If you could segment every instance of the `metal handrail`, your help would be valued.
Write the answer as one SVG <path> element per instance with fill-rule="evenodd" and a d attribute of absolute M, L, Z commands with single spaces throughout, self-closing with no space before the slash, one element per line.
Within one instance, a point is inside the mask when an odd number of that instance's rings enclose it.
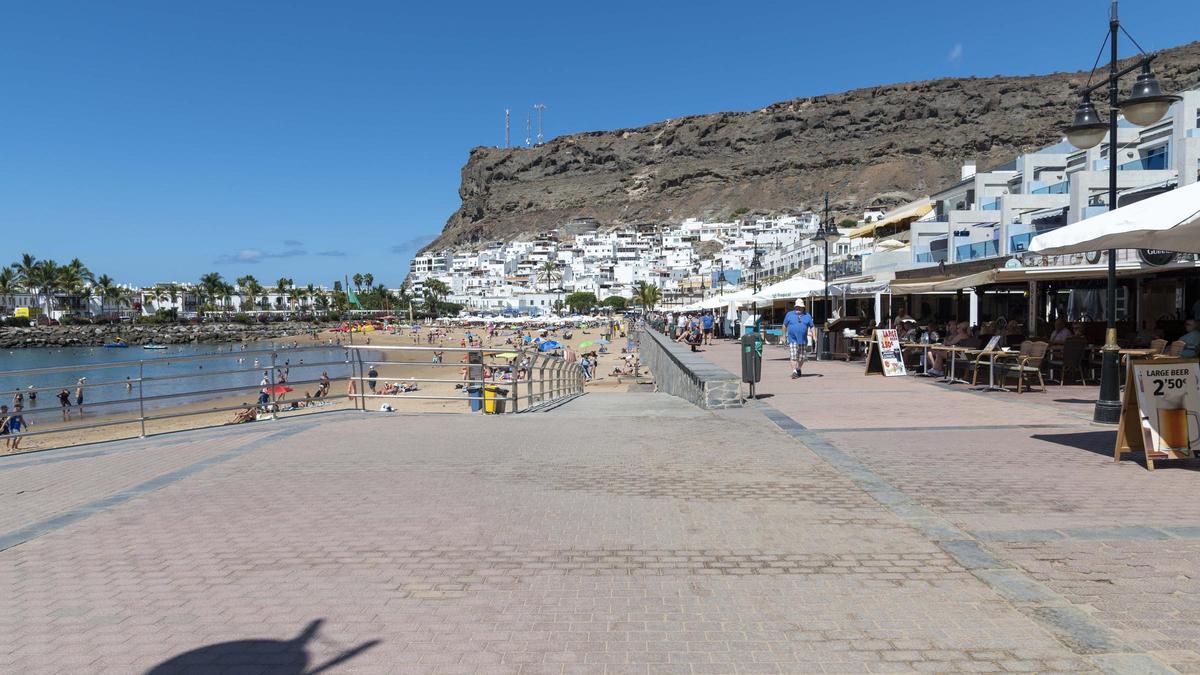
<path fill-rule="evenodd" d="M 23 394 L 51 392 L 36 409 L 26 404 L 21 412 L 35 427 L 21 432 L 20 437 L 40 436 L 122 425 L 137 425 L 139 438 L 148 436 L 147 422 L 247 409 L 250 405 L 274 420 L 278 412 L 286 412 L 288 403 L 303 402 L 306 407 L 314 402 L 351 400 L 357 409 L 366 410 L 366 400 L 406 398 L 465 402 L 495 400 L 481 391 L 478 395 L 433 395 L 421 393 L 384 394 L 369 392 L 366 383 L 371 364 L 381 370 L 407 366 L 438 367 L 487 367 L 511 371 L 512 379 L 408 377 L 377 373 L 377 378 L 431 384 L 461 383 L 471 387 L 495 386 L 508 389 L 506 413 L 512 413 L 584 393 L 578 364 L 567 364 L 561 357 L 531 350 L 526 345 L 493 347 L 443 347 L 412 345 L 335 345 L 320 343 L 273 349 L 236 349 L 208 354 L 176 355 L 111 362 L 4 371 L 6 377 L 38 380 L 67 373 L 93 373 L 118 369 L 133 370 L 137 375 L 124 380 L 110 379 L 59 386 L 42 385 L 18 390 Z M 347 375 L 336 374 L 332 379 L 347 379 L 356 385 L 355 395 L 330 393 L 319 397 L 306 396 L 284 401 L 275 390 L 285 359 L 290 369 L 321 369 L 329 366 L 350 367 Z M 268 372 L 269 399 L 263 405 L 256 402 L 225 406 L 214 400 L 214 407 L 201 405 L 191 410 L 164 410 L 163 404 L 182 399 L 188 402 L 243 393 L 257 397 L 264 391 L 261 383 L 212 386 L 183 387 L 178 391 L 160 393 L 151 388 L 156 384 L 187 382 L 196 378 L 245 376 L 260 371 Z M 124 386 L 129 393 L 125 398 L 106 398 L 67 408 L 56 405 L 53 392 L 78 388 L 93 392 Z M 200 362 L 220 359 L 246 359 L 246 368 L 238 369 L 218 366 L 216 370 L 148 375 L 147 369 L 183 362 Z M 374 354 L 385 358 L 389 352 L 415 352 L 467 353 L 475 355 L 471 363 L 375 360 Z M 305 363 L 292 363 L 298 354 L 344 352 L 345 359 L 332 355 Z M 322 378 L 287 379 L 287 386 L 297 387 L 322 384 Z M 511 352 L 518 354 L 507 363 L 484 362 L 484 357 Z M 71 416 L 63 425 L 53 419 L 64 412 Z M 263 361 L 256 367 L 248 364 L 255 359 Z M 44 424 L 54 428 L 39 429 Z"/>

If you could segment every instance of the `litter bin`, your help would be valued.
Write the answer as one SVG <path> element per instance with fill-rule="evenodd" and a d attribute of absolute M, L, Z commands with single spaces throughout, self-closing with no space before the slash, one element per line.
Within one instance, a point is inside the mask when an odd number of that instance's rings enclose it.
<path fill-rule="evenodd" d="M 483 393 L 482 388 L 477 386 L 471 386 L 464 389 L 471 398 L 469 402 L 471 412 L 479 412 L 483 410 L 483 401 L 479 398 Z"/>
<path fill-rule="evenodd" d="M 740 341 L 741 349 L 742 382 L 750 384 L 750 397 L 755 398 L 755 384 L 761 380 L 761 370 L 763 345 L 762 334 L 755 332 L 750 332 L 742 336 Z"/>
<path fill-rule="evenodd" d="M 484 393 L 483 409 L 485 414 L 503 414 L 505 411 L 505 402 L 509 391 L 497 386 L 485 386 Z"/>

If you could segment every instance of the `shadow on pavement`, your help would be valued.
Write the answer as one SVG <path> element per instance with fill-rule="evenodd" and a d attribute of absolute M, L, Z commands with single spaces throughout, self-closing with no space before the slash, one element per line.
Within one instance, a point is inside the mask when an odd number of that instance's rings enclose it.
<path fill-rule="evenodd" d="M 380 643 L 380 640 L 372 640 L 350 649 L 321 664 L 309 669 L 310 658 L 306 646 L 316 635 L 323 621 L 319 619 L 310 623 L 301 633 L 291 640 L 271 640 L 267 639 L 245 640 L 219 643 L 198 648 L 176 656 L 150 669 L 146 675 L 171 675 L 182 672 L 193 673 L 221 673 L 231 669 L 248 668 L 274 675 L 313 675 L 323 672 L 352 659 Z"/>
<path fill-rule="evenodd" d="M 1116 436 L 1116 430 L 1108 431 L 1092 431 L 1073 433 L 1045 434 L 1034 434 L 1031 438 L 1095 453 L 1101 455 L 1112 457 Z"/>

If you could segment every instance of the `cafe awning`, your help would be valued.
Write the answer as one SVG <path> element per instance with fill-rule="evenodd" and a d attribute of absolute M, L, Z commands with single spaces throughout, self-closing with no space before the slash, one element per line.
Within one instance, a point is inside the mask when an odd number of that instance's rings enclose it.
<path fill-rule="evenodd" d="M 1122 249 L 1133 248 L 1200 253 L 1200 183 L 1195 183 L 1122 207 L 1034 237 L 1028 246 L 1031 252 L 1047 255 L 1088 252 L 1105 249 Z"/>
<path fill-rule="evenodd" d="M 928 197 L 905 205 L 886 213 L 881 219 L 854 229 L 847 236 L 851 238 L 858 238 L 874 236 L 875 230 L 904 224 L 925 216 L 933 210 L 934 205 Z"/>
<path fill-rule="evenodd" d="M 891 286 L 892 294 L 908 294 L 953 292 L 986 284 L 995 283 L 1001 270 L 993 269 L 968 275 L 940 280 L 908 283 L 893 282 Z"/>

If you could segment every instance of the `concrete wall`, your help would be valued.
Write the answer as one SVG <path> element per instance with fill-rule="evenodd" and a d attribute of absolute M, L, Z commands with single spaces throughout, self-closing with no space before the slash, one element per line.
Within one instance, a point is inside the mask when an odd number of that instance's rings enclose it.
<path fill-rule="evenodd" d="M 685 399 L 701 408 L 712 409 L 743 407 L 740 378 L 691 352 L 689 347 L 680 343 L 675 343 L 655 330 L 648 328 L 634 333 L 639 343 L 640 359 L 653 373 L 658 390 Z"/>

